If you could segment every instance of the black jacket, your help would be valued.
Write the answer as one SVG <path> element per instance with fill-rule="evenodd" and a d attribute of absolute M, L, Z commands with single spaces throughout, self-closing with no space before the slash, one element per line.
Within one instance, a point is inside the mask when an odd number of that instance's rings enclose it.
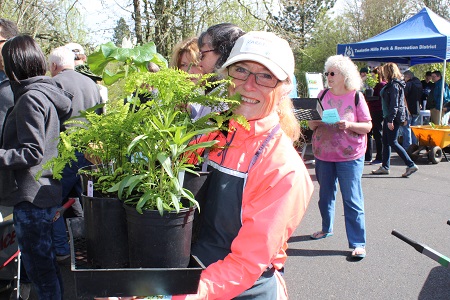
<path fill-rule="evenodd" d="M 12 90 L 8 79 L 4 79 L 0 84 L 0 139 L 3 128 L 3 125 L 5 120 L 6 114 L 9 108 L 11 108 L 14 104 L 14 98 Z"/>
<path fill-rule="evenodd" d="M 44 76 L 38 76 L 19 82 L 11 82 L 11 87 L 14 94 L 14 106 L 7 117 L 4 127 L 3 144 L 0 150 L 0 172 L 12 169 L 19 189 L 6 197 L 0 194 L 0 205 L 13 206 L 24 201 L 28 201 L 41 208 L 51 207 L 59 205 L 61 201 L 61 186 L 58 180 L 53 179 L 51 171 L 45 170 L 39 180 L 34 177 L 42 169 L 42 165 L 57 154 L 57 147 L 59 135 L 60 119 L 64 117 L 70 112 L 71 102 L 71 96 L 58 87 L 51 78 Z"/>
<path fill-rule="evenodd" d="M 383 111 L 383 117 L 386 118 L 389 123 L 393 123 L 394 122 L 402 124 L 406 119 L 405 95 L 404 94 L 405 82 L 402 80 L 394 79 L 388 82 L 382 91 Z"/>
<path fill-rule="evenodd" d="M 414 77 L 407 82 L 406 81 L 405 91 L 405 95 L 409 112 L 413 115 L 418 115 L 420 112 L 420 102 L 423 92 L 422 84 L 420 80 L 416 77 Z"/>

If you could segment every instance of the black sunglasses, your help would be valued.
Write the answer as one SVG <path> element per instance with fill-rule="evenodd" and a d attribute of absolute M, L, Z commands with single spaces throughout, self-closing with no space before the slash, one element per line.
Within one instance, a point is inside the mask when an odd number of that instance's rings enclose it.
<path fill-rule="evenodd" d="M 199 59 L 202 60 L 202 57 L 203 59 L 205 53 L 211 52 L 217 50 L 215 49 L 211 49 L 209 50 L 199 51 Z"/>
<path fill-rule="evenodd" d="M 9 41 L 6 39 L 2 39 L 4 40 L 0 40 L 0 43 L 3 43 Z"/>
<path fill-rule="evenodd" d="M 334 76 L 338 73 L 332 72 L 325 72 L 324 75 L 326 76 L 331 75 L 329 76 Z"/>

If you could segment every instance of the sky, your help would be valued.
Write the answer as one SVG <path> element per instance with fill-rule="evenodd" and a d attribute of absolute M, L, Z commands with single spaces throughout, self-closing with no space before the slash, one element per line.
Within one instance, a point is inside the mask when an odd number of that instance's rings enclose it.
<path fill-rule="evenodd" d="M 131 11 L 132 7 L 125 7 L 123 3 L 130 2 L 132 1 L 116 0 L 79 0 L 79 8 L 85 19 L 88 29 L 89 27 L 88 41 L 94 45 L 96 45 L 107 42 L 112 40 L 113 30 L 121 16 L 124 17 L 128 25 L 131 25 Z M 102 5 L 102 2 L 108 4 Z M 118 5 L 122 2 L 122 6 Z"/>
<path fill-rule="evenodd" d="M 121 16 L 124 18 L 131 29 L 132 22 L 131 18 L 132 6 L 130 0 L 79 0 L 80 8 L 81 13 L 84 15 L 89 31 L 88 38 L 88 42 L 94 45 L 98 45 L 112 40 L 113 30 Z M 337 12 L 342 11 L 344 4 L 347 0 L 337 0 L 334 10 Z M 127 8 L 126 3 L 130 3 Z M 108 3 L 103 5 L 102 3 Z"/>

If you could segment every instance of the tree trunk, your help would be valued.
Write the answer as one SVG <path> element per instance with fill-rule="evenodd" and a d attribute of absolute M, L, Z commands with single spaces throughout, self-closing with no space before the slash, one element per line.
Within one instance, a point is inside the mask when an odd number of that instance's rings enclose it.
<path fill-rule="evenodd" d="M 133 0 L 134 14 L 135 28 L 135 32 L 138 45 L 143 43 L 142 28 L 142 20 L 140 8 L 140 0 Z"/>

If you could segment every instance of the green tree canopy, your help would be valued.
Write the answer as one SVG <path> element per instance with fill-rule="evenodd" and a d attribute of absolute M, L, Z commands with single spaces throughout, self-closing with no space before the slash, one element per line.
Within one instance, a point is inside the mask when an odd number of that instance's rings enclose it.
<path fill-rule="evenodd" d="M 124 18 L 122 17 L 117 21 L 117 25 L 114 29 L 113 39 L 113 43 L 117 46 L 120 46 L 124 37 L 131 38 L 131 31 Z"/>

